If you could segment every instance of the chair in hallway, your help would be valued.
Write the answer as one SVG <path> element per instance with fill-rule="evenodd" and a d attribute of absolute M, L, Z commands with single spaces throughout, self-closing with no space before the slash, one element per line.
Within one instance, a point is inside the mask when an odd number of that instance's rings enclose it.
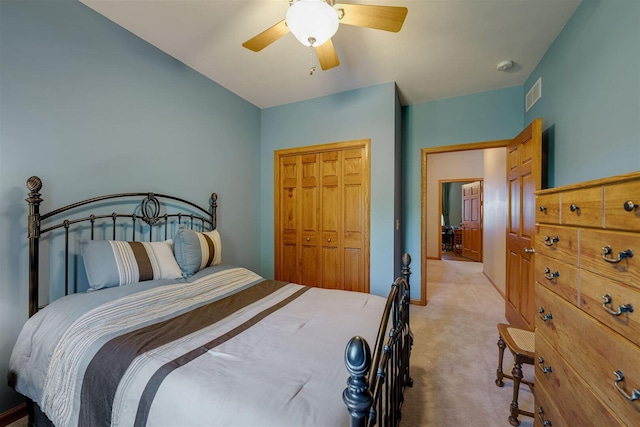
<path fill-rule="evenodd" d="M 534 332 L 512 327 L 506 324 L 500 323 L 497 326 L 499 334 L 499 339 L 497 344 L 499 348 L 499 356 L 497 372 L 497 377 L 494 383 L 501 388 L 504 385 L 503 378 L 507 378 L 513 380 L 513 398 L 510 407 L 510 414 L 508 418 L 509 423 L 514 426 L 518 426 L 520 423 L 517 416 L 522 415 L 532 417 L 535 415 L 531 412 L 521 410 L 518 405 L 519 388 L 521 383 L 528 386 L 533 394 L 534 390 L 534 382 L 523 379 L 522 364 L 524 363 L 534 365 L 535 337 Z M 502 369 L 504 350 L 508 347 L 514 358 L 514 365 L 511 375 L 504 374 Z"/>

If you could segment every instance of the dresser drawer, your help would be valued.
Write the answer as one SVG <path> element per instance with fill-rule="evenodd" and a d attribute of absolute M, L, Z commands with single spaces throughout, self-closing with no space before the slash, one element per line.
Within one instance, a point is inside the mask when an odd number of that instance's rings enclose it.
<path fill-rule="evenodd" d="M 569 302 L 578 306 L 578 285 L 579 275 L 577 267 L 562 262 L 557 259 L 548 257 L 538 253 L 536 256 L 535 267 L 535 281 L 541 285 L 546 287 L 562 297 Z"/>
<path fill-rule="evenodd" d="M 536 341 L 536 367 L 535 380 L 536 394 L 539 386 L 543 386 L 548 393 L 554 397 L 554 402 L 560 410 L 561 416 L 572 425 L 579 426 L 593 425 L 612 426 L 624 425 L 621 420 L 610 411 L 591 391 L 589 387 L 580 377 L 551 346 L 541 335 Z"/>
<path fill-rule="evenodd" d="M 604 187 L 604 206 L 605 228 L 619 229 L 633 231 L 640 231 L 640 207 L 636 206 L 640 204 L 640 180 L 608 185 Z"/>
<path fill-rule="evenodd" d="M 640 346 L 640 290 L 632 288 L 622 284 L 587 271 L 582 271 L 580 279 L 580 308 L 584 311 L 602 322 L 636 344 Z M 604 308 L 605 296 L 611 301 Z M 630 306 L 633 312 L 628 311 Z M 619 311 L 622 314 L 616 315 Z"/>
<path fill-rule="evenodd" d="M 545 194 L 537 195 L 536 200 L 536 222 L 554 224 L 560 224 L 560 197 L 559 193 L 553 193 L 551 194 Z"/>
<path fill-rule="evenodd" d="M 580 267 L 612 279 L 623 282 L 640 289 L 640 235 L 632 233 L 582 229 L 580 233 Z M 629 250 L 633 251 L 633 256 L 624 258 L 624 253 Z M 610 247 L 610 253 L 605 256 L 605 247 Z M 613 262 L 620 258 L 620 262 Z"/>
<path fill-rule="evenodd" d="M 621 371 L 624 375 L 624 381 L 617 384 L 627 395 L 631 395 L 633 390 L 640 390 L 640 348 L 580 310 L 566 302 L 542 286 L 536 286 L 536 304 L 544 308 L 544 315 L 553 316 L 544 322 L 540 316 L 536 317 L 536 333 L 547 339 L 551 347 L 557 352 L 563 355 L 567 364 L 575 369 L 596 395 L 627 425 L 640 425 L 640 399 L 632 402 L 616 389 L 616 371 Z"/>
<path fill-rule="evenodd" d="M 595 186 L 582 189 L 567 191 L 561 193 L 561 220 L 562 224 L 573 225 L 578 225 L 596 227 L 602 227 L 603 223 L 603 190 L 601 186 Z"/>
<path fill-rule="evenodd" d="M 555 258 L 572 265 L 578 265 L 578 253 L 579 245 L 577 229 L 569 227 L 541 225 L 536 225 L 535 245 L 536 253 L 542 254 L 546 256 Z"/>
<path fill-rule="evenodd" d="M 534 419 L 534 426 L 539 427 L 551 426 L 552 427 L 566 427 L 571 426 L 562 417 L 559 410 L 554 403 L 554 401 L 544 387 L 535 383 L 535 398 Z M 550 422 L 552 424 L 543 424 L 546 422 Z"/>

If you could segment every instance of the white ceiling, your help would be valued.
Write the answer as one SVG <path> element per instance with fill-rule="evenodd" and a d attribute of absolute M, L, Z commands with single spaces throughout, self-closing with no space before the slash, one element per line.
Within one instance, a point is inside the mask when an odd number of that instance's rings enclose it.
<path fill-rule="evenodd" d="M 243 42 L 283 19 L 289 6 L 288 0 L 79 0 L 86 5 L 246 100 L 261 108 L 271 107 L 391 81 L 396 81 L 403 106 L 523 84 L 582 0 L 343 0 L 347 3 L 405 6 L 409 10 L 402 30 L 398 33 L 341 25 L 333 41 L 342 65 L 327 71 L 318 70 L 312 75 L 308 74 L 311 64 L 310 49 L 300 44 L 291 33 L 256 54 L 242 47 Z M 513 60 L 516 66 L 508 72 L 498 72 L 495 67 L 503 60 Z"/>

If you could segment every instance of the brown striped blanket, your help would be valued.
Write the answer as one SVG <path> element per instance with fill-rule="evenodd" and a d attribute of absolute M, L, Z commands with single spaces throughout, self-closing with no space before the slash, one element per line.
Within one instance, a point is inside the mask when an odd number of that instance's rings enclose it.
<path fill-rule="evenodd" d="M 225 268 L 192 281 L 153 287 L 101 303 L 76 317 L 50 348 L 29 347 L 28 352 L 43 351 L 49 354 L 47 366 L 38 368 L 45 376 L 41 390 L 31 391 L 32 397 L 56 426 L 178 426 L 227 425 L 250 426 L 349 425 L 348 413 L 340 398 L 348 376 L 343 362 L 344 346 L 353 335 L 362 335 L 373 344 L 385 300 L 376 296 L 350 292 L 324 290 L 264 279 L 243 268 Z M 28 395 L 29 389 L 24 378 L 30 362 L 28 357 L 15 357 L 15 349 L 10 367 L 16 376 L 16 390 Z M 37 314 L 51 312 L 50 320 L 57 315 L 51 305 Z M 21 335 L 20 340 L 33 340 L 33 336 Z M 47 319 L 39 319 L 39 325 L 47 324 Z"/>

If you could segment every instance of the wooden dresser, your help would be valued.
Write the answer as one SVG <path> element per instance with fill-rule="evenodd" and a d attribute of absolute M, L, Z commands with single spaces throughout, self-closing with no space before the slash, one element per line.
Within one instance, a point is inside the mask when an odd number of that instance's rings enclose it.
<path fill-rule="evenodd" d="M 536 192 L 535 279 L 535 304 L 539 311 L 535 321 L 535 400 L 536 426 L 640 426 L 640 205 L 640 172 Z"/>

